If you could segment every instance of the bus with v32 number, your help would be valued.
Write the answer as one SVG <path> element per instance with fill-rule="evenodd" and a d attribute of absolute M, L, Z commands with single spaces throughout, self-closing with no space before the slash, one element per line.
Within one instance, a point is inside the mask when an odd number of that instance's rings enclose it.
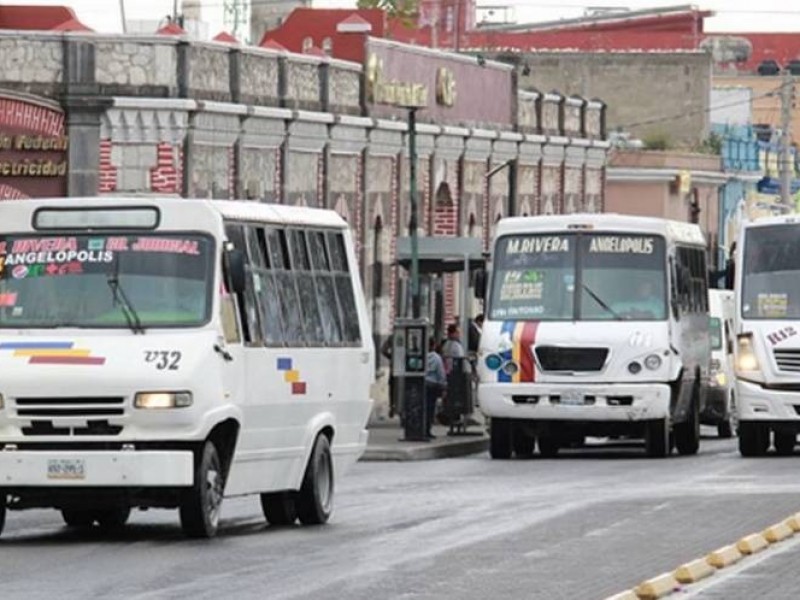
<path fill-rule="evenodd" d="M 569 215 L 504 218 L 497 223 L 488 285 L 480 281 L 476 288 L 485 295 L 486 307 L 478 360 L 480 409 L 490 420 L 490 453 L 496 459 L 532 455 L 537 444 L 542 456 L 555 456 L 561 448 L 582 444 L 587 436 L 643 438 L 649 457 L 669 456 L 674 444 L 681 454 L 695 454 L 699 446 L 699 414 L 703 409 L 709 365 L 708 305 L 705 237 L 697 225 L 650 218 L 605 214 L 575 214 Z"/>
<path fill-rule="evenodd" d="M 212 537 L 218 531 L 223 497 L 259 494 L 264 515 L 270 524 L 326 523 L 333 508 L 334 478 L 343 474 L 365 450 L 374 370 L 374 352 L 351 234 L 344 220 L 331 211 L 250 202 L 118 197 L 9 201 L 0 206 L 0 430 L 0 531 L 8 510 L 51 508 L 59 509 L 68 528 L 123 527 L 133 508 L 178 508 L 183 531 L 191 537 Z"/>

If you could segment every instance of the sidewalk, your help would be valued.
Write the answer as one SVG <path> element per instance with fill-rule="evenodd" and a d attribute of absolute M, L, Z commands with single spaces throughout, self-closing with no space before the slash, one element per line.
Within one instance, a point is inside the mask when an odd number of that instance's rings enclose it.
<path fill-rule="evenodd" d="M 480 453 L 487 451 L 489 446 L 489 440 L 483 423 L 469 427 L 466 434 L 448 435 L 449 427 L 436 425 L 432 428 L 435 438 L 429 441 L 401 441 L 404 436 L 404 431 L 396 417 L 378 422 L 370 422 L 368 427 L 369 437 L 367 448 L 360 461 L 404 461 L 425 460 L 454 457 Z"/>

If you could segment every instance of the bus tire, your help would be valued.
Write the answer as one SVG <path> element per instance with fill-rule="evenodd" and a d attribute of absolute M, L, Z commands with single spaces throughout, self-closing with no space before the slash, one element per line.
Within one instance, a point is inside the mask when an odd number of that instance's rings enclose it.
<path fill-rule="evenodd" d="M 194 484 L 183 493 L 179 509 L 181 525 L 184 532 L 187 536 L 197 538 L 210 538 L 215 536 L 219 527 L 220 510 L 224 492 L 224 475 L 219 454 L 212 440 L 206 440 L 196 461 Z"/>
<path fill-rule="evenodd" d="M 733 435 L 733 429 L 730 418 L 726 418 L 726 419 L 719 423 L 717 427 L 718 432 L 718 436 L 723 439 L 730 439 Z"/>
<path fill-rule="evenodd" d="M 671 448 L 667 419 L 657 419 L 659 420 L 647 421 L 645 428 L 645 448 L 648 457 L 655 458 L 663 458 L 669 456 Z"/>
<path fill-rule="evenodd" d="M 502 460 L 511 458 L 512 448 L 512 422 L 508 419 L 496 418 L 492 417 L 490 420 L 490 455 L 492 459 L 498 459 Z"/>
<path fill-rule="evenodd" d="M 328 437 L 324 434 L 319 434 L 316 440 L 305 473 L 302 485 L 296 496 L 296 503 L 297 515 L 301 523 L 305 525 L 319 525 L 327 522 L 333 510 L 334 482 L 333 461 Z"/>
<path fill-rule="evenodd" d="M 546 458 L 553 458 L 557 456 L 560 448 L 560 441 L 557 436 L 556 436 L 551 433 L 541 434 L 538 439 L 539 450 L 542 456 Z"/>
<path fill-rule="evenodd" d="M 739 422 L 739 448 L 740 454 L 744 457 L 757 457 L 765 455 L 769 446 L 769 431 L 763 424 L 748 422 Z"/>
<path fill-rule="evenodd" d="M 793 455 L 796 442 L 796 433 L 793 431 L 785 432 L 787 431 L 775 431 L 773 440 L 776 452 L 780 456 L 788 456 Z"/>
<path fill-rule="evenodd" d="M 513 430 L 512 439 L 512 443 L 514 454 L 519 458 L 529 458 L 534 454 L 536 439 L 534 436 L 527 434 L 522 426 L 518 425 Z"/>
<path fill-rule="evenodd" d="M 699 417 L 699 381 L 695 379 L 689 411 L 689 415 L 687 420 L 674 426 L 675 438 L 675 445 L 678 451 L 682 455 L 693 455 L 697 453 L 699 449 L 700 428 Z"/>
<path fill-rule="evenodd" d="M 294 523 L 297 519 L 297 513 L 294 493 L 290 492 L 274 492 L 272 493 L 264 493 L 260 495 L 262 510 L 265 517 L 268 523 L 275 526 L 290 525 Z"/>
<path fill-rule="evenodd" d="M 131 507 L 116 507 L 98 511 L 96 513 L 96 519 L 101 529 L 108 531 L 118 531 L 124 528 L 129 518 L 131 511 Z"/>
<path fill-rule="evenodd" d="M 72 509 L 70 508 L 61 510 L 62 517 L 67 527 L 77 529 L 88 529 L 94 524 L 96 516 L 96 512 L 83 509 Z"/>
<path fill-rule="evenodd" d="M 7 499 L 7 495 L 0 489 L 0 535 L 2 534 L 4 527 L 6 518 L 7 506 L 6 507 Z"/>

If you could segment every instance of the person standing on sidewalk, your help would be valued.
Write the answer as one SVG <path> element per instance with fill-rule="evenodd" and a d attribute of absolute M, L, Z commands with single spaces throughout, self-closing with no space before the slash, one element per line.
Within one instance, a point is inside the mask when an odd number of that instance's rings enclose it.
<path fill-rule="evenodd" d="M 437 400 L 447 388 L 447 379 L 443 360 L 437 349 L 436 340 L 432 337 L 429 341 L 426 362 L 425 387 L 425 403 L 427 430 L 426 436 L 430 439 L 436 438 L 432 431 L 432 427 L 435 416 Z"/>

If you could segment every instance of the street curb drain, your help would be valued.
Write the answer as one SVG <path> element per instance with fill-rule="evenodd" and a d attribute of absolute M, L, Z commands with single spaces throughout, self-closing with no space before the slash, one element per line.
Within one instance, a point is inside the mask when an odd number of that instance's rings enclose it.
<path fill-rule="evenodd" d="M 634 588 L 609 596 L 604 600 L 652 600 L 669 596 L 677 592 L 685 591 L 681 584 L 690 584 L 714 575 L 717 571 L 737 563 L 744 558 L 755 555 L 773 545 L 800 533 L 800 511 L 767 528 L 760 532 L 741 537 L 736 543 L 718 549 L 699 559 L 683 564 L 673 572 L 664 573 L 654 578 L 646 580 Z"/>

